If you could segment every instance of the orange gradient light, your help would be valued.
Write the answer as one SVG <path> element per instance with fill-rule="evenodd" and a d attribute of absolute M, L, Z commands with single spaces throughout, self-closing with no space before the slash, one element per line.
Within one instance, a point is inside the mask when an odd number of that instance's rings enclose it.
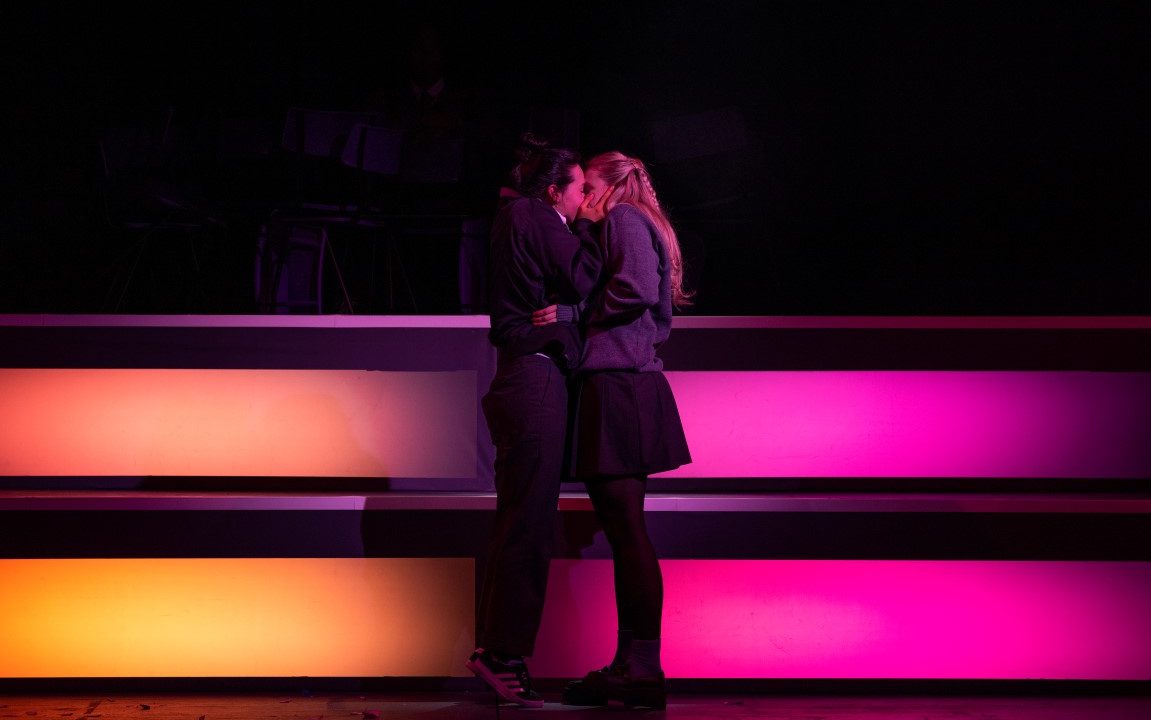
<path fill-rule="evenodd" d="M 466 478 L 475 475 L 477 412 L 475 371 L 421 372 L 314 370 L 3 369 L 0 378 L 0 476 L 248 476 Z"/>
<path fill-rule="evenodd" d="M 466 675 L 461 663 L 474 646 L 474 561 L 469 558 L 267 558 L 255 559 L 0 559 L 0 677 L 132 677 L 449 676 Z"/>

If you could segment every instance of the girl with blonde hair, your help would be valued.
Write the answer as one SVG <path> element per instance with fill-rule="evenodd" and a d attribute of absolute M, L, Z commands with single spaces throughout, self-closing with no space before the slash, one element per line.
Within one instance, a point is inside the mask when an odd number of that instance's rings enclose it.
<path fill-rule="evenodd" d="M 640 159 L 613 150 L 599 155 L 588 161 L 585 173 L 589 194 L 585 201 L 585 210 L 581 217 L 600 218 L 620 203 L 631 205 L 642 213 L 656 228 L 667 257 L 672 294 L 672 303 L 677 309 L 690 305 L 691 294 L 683 289 L 683 263 L 677 235 L 659 201 L 646 166 Z"/>
<path fill-rule="evenodd" d="M 676 234 L 659 201 L 644 162 L 616 151 L 592 157 L 585 170 L 586 196 L 578 216 L 600 223 L 601 275 L 581 316 L 585 347 L 576 378 L 576 405 L 572 419 L 572 475 L 585 483 L 599 522 L 612 549 L 618 622 L 617 651 L 610 664 L 567 686 L 563 702 L 578 705 L 604 705 L 613 700 L 632 706 L 663 708 L 666 704 L 666 683 L 660 660 L 663 583 L 657 555 L 646 530 L 643 510 L 648 475 L 673 469 L 691 461 L 678 410 L 657 353 L 670 333 L 673 308 L 688 304 L 690 295 L 683 287 L 683 264 Z M 535 322 L 549 320 L 549 309 L 535 313 Z"/>

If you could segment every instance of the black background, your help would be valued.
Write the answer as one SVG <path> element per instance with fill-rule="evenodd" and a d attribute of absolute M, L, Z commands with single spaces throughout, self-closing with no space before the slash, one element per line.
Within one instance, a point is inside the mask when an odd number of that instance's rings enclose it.
<path fill-rule="evenodd" d="M 219 129 L 235 117 L 264 122 L 276 139 L 288 106 L 351 107 L 364 92 L 402 69 L 409 36 L 425 22 L 439 27 L 448 59 L 448 79 L 477 97 L 494 178 L 510 163 L 510 145 L 529 106 L 562 107 L 579 112 L 582 153 L 618 148 L 648 160 L 654 180 L 681 233 L 701 314 L 1151 314 L 1143 247 L 1148 235 L 1146 72 L 1147 12 L 1139 2 L 593 2 L 570 3 L 292 2 L 274 3 L 14 3 L 1 9 L 6 103 L 0 229 L 0 312 L 88 312 L 108 309 L 110 280 L 125 256 L 125 239 L 103 223 L 96 139 L 109 127 L 163 116 L 169 108 L 182 142 L 178 179 L 188 191 L 238 214 L 226 248 L 207 264 L 213 298 L 192 310 L 250 312 L 252 228 L 285 187 L 276 165 L 230 167 L 220 151 Z M 738 146 L 688 162 L 663 161 L 652 140 L 653 127 L 676 118 L 718 112 L 741 118 L 747 133 Z M 454 301 L 450 287 L 431 278 L 455 273 L 454 256 L 411 265 L 417 284 L 443 295 L 423 308 L 441 312 Z M 174 308 L 139 297 L 124 310 L 163 311 Z"/>

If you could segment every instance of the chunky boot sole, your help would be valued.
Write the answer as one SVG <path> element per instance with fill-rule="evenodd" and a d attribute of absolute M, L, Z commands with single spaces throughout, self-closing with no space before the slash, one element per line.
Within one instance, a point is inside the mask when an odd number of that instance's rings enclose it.
<path fill-rule="evenodd" d="M 587 706 L 606 706 L 608 703 L 607 695 L 600 689 L 588 687 L 585 683 L 579 682 L 569 684 L 563 692 L 562 699 L 562 703 L 566 705 Z"/>
<path fill-rule="evenodd" d="M 580 681 L 571 684 L 563 691 L 562 701 L 564 705 L 587 706 L 606 706 L 613 702 L 623 704 L 626 708 L 643 707 L 659 710 L 666 709 L 666 691 L 663 687 L 648 686 L 630 687 L 624 686 L 606 687 L 602 686 L 596 687 Z"/>
<path fill-rule="evenodd" d="M 661 688 L 641 688 L 623 688 L 621 695 L 618 699 L 626 708 L 645 707 L 657 710 L 666 710 L 666 691 Z M 609 700 L 616 699 L 609 696 Z"/>

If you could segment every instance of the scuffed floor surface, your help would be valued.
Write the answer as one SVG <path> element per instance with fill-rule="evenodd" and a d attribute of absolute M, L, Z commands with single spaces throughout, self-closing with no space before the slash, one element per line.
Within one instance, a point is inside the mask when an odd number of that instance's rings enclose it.
<path fill-rule="evenodd" d="M 845 697 L 688 694 L 670 697 L 666 711 L 571 707 L 558 704 L 558 696 L 547 695 L 548 702 L 543 709 L 522 709 L 507 705 L 497 706 L 492 695 L 484 692 L 365 694 L 298 696 L 193 694 L 123 695 L 100 697 L 73 695 L 36 696 L 0 695 L 0 718 L 93 720 L 482 720 L 554 715 L 563 719 L 656 716 L 688 720 L 756 719 L 775 720 L 1151 720 L 1151 697 Z"/>

